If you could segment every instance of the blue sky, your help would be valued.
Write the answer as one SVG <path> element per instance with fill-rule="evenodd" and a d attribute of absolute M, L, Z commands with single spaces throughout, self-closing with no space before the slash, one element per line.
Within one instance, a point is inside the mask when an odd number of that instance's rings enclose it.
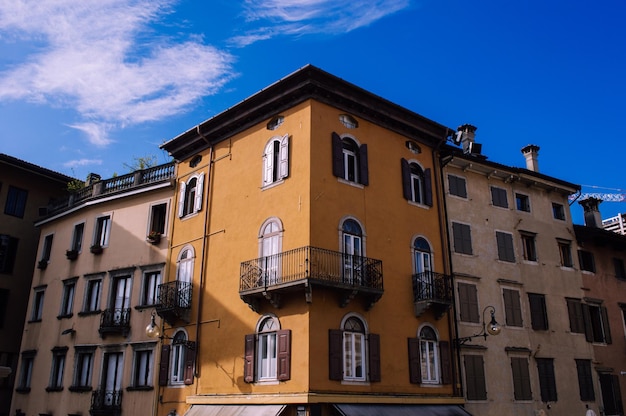
<path fill-rule="evenodd" d="M 512 166 L 526 166 L 520 149 L 529 143 L 539 145 L 539 171 L 581 185 L 586 192 L 626 193 L 620 150 L 626 103 L 626 33 L 623 29 L 626 7 L 624 0 L 606 0 L 601 2 L 528 0 L 523 2 L 447 0 L 210 0 L 0 0 L 0 152 L 82 179 L 91 171 L 106 177 L 126 173 L 135 158 L 156 156 L 161 163 L 169 159 L 157 146 L 309 63 L 433 120 L 453 128 L 468 122 L 478 127 L 476 140 L 483 144 L 483 152 L 490 160 Z M 605 202 L 600 206 L 604 218 L 626 211 L 626 203 Z M 578 204 L 573 204 L 574 222 L 583 222 Z"/>

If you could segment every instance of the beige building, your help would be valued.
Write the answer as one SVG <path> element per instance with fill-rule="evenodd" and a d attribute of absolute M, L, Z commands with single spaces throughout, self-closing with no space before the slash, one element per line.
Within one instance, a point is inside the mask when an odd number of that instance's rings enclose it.
<path fill-rule="evenodd" d="M 586 341 L 580 318 L 581 299 L 587 296 L 576 256 L 576 242 L 567 197 L 579 190 L 579 186 L 540 173 L 538 167 L 538 146 L 530 145 L 522 149 L 526 162 L 526 168 L 509 167 L 490 161 L 480 153 L 480 146 L 474 141 L 475 127 L 465 124 L 459 128 L 458 143 L 462 146 L 443 159 L 446 202 L 455 286 L 460 356 L 461 379 L 467 402 L 465 407 L 474 415 L 584 415 L 588 408 L 599 413 L 599 403 L 592 392 L 597 390 L 598 377 L 593 372 L 593 346 Z M 501 326 L 499 335 L 482 336 L 490 326 L 493 311 L 496 322 Z"/>
<path fill-rule="evenodd" d="M 159 383 L 159 415 L 398 415 L 411 413 L 465 415 L 462 398 L 454 380 L 451 303 L 453 299 L 444 221 L 437 146 L 445 142 L 449 129 L 309 65 L 162 145 L 178 162 L 176 214 L 171 239 L 171 259 L 161 288 L 155 329 L 163 335 Z"/>
<path fill-rule="evenodd" d="M 0 154 L 0 225 L 0 416 L 5 416 L 9 414 L 20 348 L 20 344 L 33 273 L 35 269 L 39 232 L 32 224 L 41 217 L 40 207 L 45 207 L 52 198 L 57 198 L 67 193 L 67 184 L 73 178 L 4 154 Z"/>
<path fill-rule="evenodd" d="M 171 163 L 104 180 L 92 175 L 85 187 L 49 206 L 48 217 L 35 223 L 41 234 L 24 331 L 11 415 L 80 415 L 123 416 L 153 414 L 156 404 L 154 380 L 157 349 L 156 341 L 147 337 L 145 332 L 156 300 L 157 287 L 162 282 L 168 251 L 169 221 L 174 189 L 175 165 Z"/>

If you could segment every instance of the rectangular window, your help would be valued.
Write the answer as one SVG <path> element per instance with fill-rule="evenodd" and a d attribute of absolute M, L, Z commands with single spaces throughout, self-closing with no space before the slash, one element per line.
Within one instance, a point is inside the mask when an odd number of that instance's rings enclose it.
<path fill-rule="evenodd" d="M 52 362 L 50 378 L 48 386 L 46 390 L 49 391 L 57 391 L 62 390 L 63 386 L 63 378 L 65 362 L 66 355 L 68 347 L 55 347 L 52 351 Z"/>
<path fill-rule="evenodd" d="M 165 234 L 166 221 L 167 213 L 167 203 L 159 203 L 161 204 L 152 205 L 150 208 L 150 217 L 149 232 L 153 232 L 158 233 L 162 235 Z"/>
<path fill-rule="evenodd" d="M 459 306 L 460 320 L 464 322 L 471 322 L 478 323 L 480 322 L 479 311 L 477 296 L 477 290 L 476 286 L 477 285 L 459 282 L 457 286 L 458 288 Z"/>
<path fill-rule="evenodd" d="M 463 198 L 467 198 L 466 180 L 464 178 L 448 174 L 449 194 Z"/>
<path fill-rule="evenodd" d="M 152 387 L 152 370 L 153 366 L 152 361 L 153 352 L 152 349 L 135 349 L 134 356 L 132 387 L 138 388 L 141 387 Z"/>
<path fill-rule="evenodd" d="M 526 195 L 517 193 L 515 194 L 516 202 L 516 207 L 518 211 L 530 212 L 530 204 L 529 197 Z"/>
<path fill-rule="evenodd" d="M 465 371 L 466 391 L 466 396 L 467 400 L 486 400 L 487 397 L 484 368 L 484 361 L 482 355 L 463 355 Z"/>
<path fill-rule="evenodd" d="M 63 281 L 63 292 L 61 302 L 61 308 L 59 314 L 59 318 L 67 317 L 71 317 L 73 313 L 73 305 L 77 278 L 67 279 L 68 280 Z"/>
<path fill-rule="evenodd" d="M 4 323 L 6 318 L 6 314 L 8 309 L 9 296 L 10 292 L 9 289 L 6 289 L 0 288 L 0 329 L 4 328 Z"/>
<path fill-rule="evenodd" d="M 552 203 L 552 210 L 554 219 L 561 220 L 565 220 L 565 212 L 564 205 L 557 203 Z"/>
<path fill-rule="evenodd" d="M 102 282 L 102 278 L 90 278 L 87 282 L 85 294 L 85 302 L 83 310 L 85 312 L 95 312 L 100 311 L 100 298 Z"/>
<path fill-rule="evenodd" d="M 589 323 L 591 327 L 590 329 L 586 329 L 587 340 L 596 343 L 612 344 L 612 339 L 608 319 L 607 308 L 600 305 L 583 304 L 583 315 L 585 318 L 585 322 Z"/>
<path fill-rule="evenodd" d="M 541 401 L 545 403 L 548 402 L 557 402 L 557 396 L 555 375 L 553 359 L 551 358 L 536 358 L 538 373 L 541 396 Z"/>
<path fill-rule="evenodd" d="M 523 323 L 522 318 L 522 314 L 519 291 L 510 289 L 503 289 L 503 295 L 505 308 L 506 322 L 506 326 L 514 326 L 521 327 Z"/>
<path fill-rule="evenodd" d="M 567 298 L 566 301 L 567 303 L 568 313 L 570 324 L 570 331 L 573 333 L 585 333 L 584 317 L 583 316 L 582 304 L 579 299 L 575 299 Z"/>
<path fill-rule="evenodd" d="M 534 330 L 548 330 L 548 318 L 545 297 L 543 294 L 528 293 L 529 302 L 531 318 L 531 325 Z"/>
<path fill-rule="evenodd" d="M 82 248 L 82 244 L 84 233 L 84 229 L 85 223 L 75 224 L 72 239 L 71 250 L 78 252 L 81 252 Z"/>
<path fill-rule="evenodd" d="M 507 192 L 505 189 L 493 186 L 491 188 L 492 205 L 499 207 L 508 208 Z"/>
<path fill-rule="evenodd" d="M 595 273 L 595 263 L 593 253 L 585 250 L 578 250 L 578 254 L 580 266 L 581 270 L 590 272 Z"/>
<path fill-rule="evenodd" d="M 496 239 L 498 252 L 498 256 L 499 260 L 504 261 L 511 262 L 515 262 L 515 257 L 513 245 L 513 238 L 512 234 L 501 232 L 496 231 Z"/>
<path fill-rule="evenodd" d="M 595 395 L 593 386 L 593 382 L 591 364 L 591 360 L 580 359 L 576 359 L 576 364 L 578 377 L 580 397 L 580 401 L 595 401 Z"/>
<path fill-rule="evenodd" d="M 30 391 L 32 374 L 33 367 L 36 351 L 32 350 L 22 352 L 22 356 L 21 360 L 20 369 L 19 379 L 17 381 L 17 392 L 25 392 Z"/>
<path fill-rule="evenodd" d="M 12 273 L 16 255 L 18 242 L 18 239 L 14 237 L 8 235 L 0 234 L 0 273 L 8 274 Z"/>
<path fill-rule="evenodd" d="M 532 400 L 532 396 L 528 364 L 528 359 L 520 357 L 511 357 L 511 363 L 513 380 L 514 390 L 514 400 Z"/>
<path fill-rule="evenodd" d="M 523 255 L 525 260 L 535 262 L 537 261 L 537 257 L 536 242 L 535 243 L 536 236 L 534 233 L 524 232 L 520 232 L 521 236 L 523 248 Z"/>
<path fill-rule="evenodd" d="M 44 237 L 43 246 L 42 248 L 40 260 L 45 262 L 49 262 L 50 259 L 53 240 L 53 234 L 49 234 Z"/>
<path fill-rule="evenodd" d="M 467 254 L 472 254 L 471 230 L 469 225 L 454 222 L 452 224 L 453 228 L 454 248 L 455 253 Z"/>
<path fill-rule="evenodd" d="M 625 280 L 626 278 L 626 272 L 623 259 L 619 258 L 613 258 L 613 261 L 616 279 Z"/>
<path fill-rule="evenodd" d="M 96 219 L 96 224 L 93 243 L 94 246 L 99 246 L 104 247 L 108 246 L 111 220 L 110 214 L 106 216 L 103 216 Z"/>
<path fill-rule="evenodd" d="M 22 189 L 9 185 L 8 190 L 4 214 L 22 218 L 23 218 L 25 211 L 28 192 L 27 190 Z"/>
<path fill-rule="evenodd" d="M 571 249 L 571 242 L 566 240 L 557 240 L 558 245 L 559 249 L 560 255 L 561 266 L 571 268 L 574 266 L 573 261 Z"/>
<path fill-rule="evenodd" d="M 158 303 L 158 287 L 161 283 L 161 271 L 145 271 L 143 277 L 143 283 L 141 299 L 141 306 L 145 306 L 154 305 Z"/>
<path fill-rule="evenodd" d="M 39 288 L 34 288 L 32 309 L 31 312 L 31 317 L 30 321 L 41 321 L 42 319 L 43 305 L 44 301 L 45 287 L 37 287 Z"/>
<path fill-rule="evenodd" d="M 78 391 L 91 389 L 95 347 L 76 347 L 75 352 L 75 366 L 73 382 L 69 390 Z"/>

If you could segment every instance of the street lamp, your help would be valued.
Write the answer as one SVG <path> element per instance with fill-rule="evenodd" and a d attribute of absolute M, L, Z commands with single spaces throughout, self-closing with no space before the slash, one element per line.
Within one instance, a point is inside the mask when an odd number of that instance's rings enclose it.
<path fill-rule="evenodd" d="M 154 310 L 153 310 L 151 314 L 151 320 L 145 330 L 146 334 L 149 338 L 160 338 L 161 336 L 161 332 L 159 327 L 156 323 L 155 318 L 156 314 Z"/>
<path fill-rule="evenodd" d="M 483 314 L 482 330 L 475 334 L 470 336 L 457 338 L 456 341 L 457 345 L 463 345 L 474 338 L 480 336 L 484 337 L 485 341 L 490 334 L 494 336 L 500 334 L 501 330 L 501 326 L 497 322 L 495 318 L 495 308 L 492 306 L 488 306 L 483 309 L 482 316 Z M 485 318 L 485 313 L 489 310 L 491 315 L 491 320 L 487 325 Z"/>

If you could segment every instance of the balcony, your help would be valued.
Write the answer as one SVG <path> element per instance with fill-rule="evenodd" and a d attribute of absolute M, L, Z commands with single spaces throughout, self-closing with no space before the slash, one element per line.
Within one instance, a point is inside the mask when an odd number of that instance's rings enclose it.
<path fill-rule="evenodd" d="M 192 284 L 188 282 L 172 281 L 158 285 L 158 302 L 156 306 L 156 313 L 169 324 L 173 326 L 178 320 L 189 321 L 189 313 L 191 308 L 192 294 Z"/>
<path fill-rule="evenodd" d="M 103 338 L 107 335 L 118 335 L 127 336 L 130 330 L 130 320 L 131 308 L 110 308 L 103 311 L 101 315 L 101 319 L 99 331 L 100 334 Z"/>
<path fill-rule="evenodd" d="M 436 319 L 440 319 L 448 310 L 452 306 L 453 298 L 452 281 L 451 276 L 428 271 L 412 275 L 413 287 L 413 294 L 416 316 L 418 317 L 428 309 L 432 309 L 435 315 Z"/>
<path fill-rule="evenodd" d="M 117 416 L 121 415 L 122 390 L 96 390 L 92 392 L 91 404 L 89 412 L 91 416 Z"/>
<path fill-rule="evenodd" d="M 240 268 L 240 297 L 255 311 L 259 310 L 260 304 L 264 299 L 277 309 L 281 306 L 281 298 L 285 293 L 302 291 L 308 304 L 312 302 L 312 290 L 313 286 L 329 288 L 337 293 L 339 305 L 344 307 L 355 298 L 360 299 L 368 310 L 379 300 L 383 293 L 383 282 L 382 261 L 360 256 L 356 256 L 319 248 L 307 246 L 273 255 L 242 262 Z"/>

